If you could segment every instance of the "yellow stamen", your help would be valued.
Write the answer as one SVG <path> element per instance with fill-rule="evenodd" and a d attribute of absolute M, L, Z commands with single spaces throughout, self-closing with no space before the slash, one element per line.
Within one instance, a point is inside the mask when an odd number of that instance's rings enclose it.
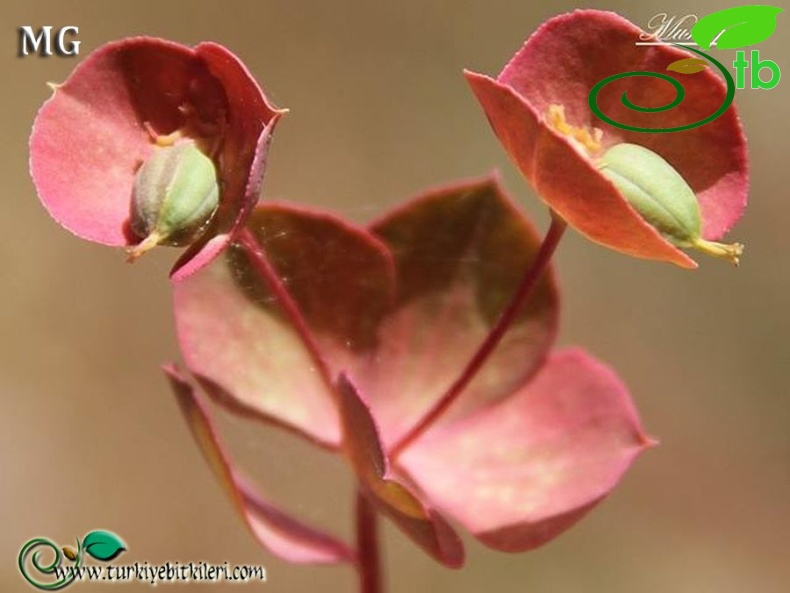
<path fill-rule="evenodd" d="M 548 109 L 547 118 L 548 124 L 558 132 L 573 139 L 586 152 L 590 154 L 595 153 L 601 149 L 602 130 L 595 128 L 590 128 L 573 126 L 568 123 L 565 116 L 564 106 L 556 104 L 551 104 Z"/>

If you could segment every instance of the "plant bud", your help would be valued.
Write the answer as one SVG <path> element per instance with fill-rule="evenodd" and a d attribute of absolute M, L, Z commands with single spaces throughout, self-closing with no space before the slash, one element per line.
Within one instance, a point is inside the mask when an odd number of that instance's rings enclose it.
<path fill-rule="evenodd" d="M 694 248 L 711 255 L 728 259 L 737 266 L 744 245 L 738 243 L 730 245 L 705 240 L 701 236 L 701 217 L 698 201 L 692 189 L 679 173 L 665 160 L 653 151 L 639 145 L 623 143 L 609 148 L 599 160 L 598 166 L 602 174 L 611 181 L 629 203 L 647 222 L 653 226 L 671 243 L 682 248 Z"/>
<path fill-rule="evenodd" d="M 78 551 L 73 548 L 69 546 L 62 547 L 62 551 L 65 557 L 71 561 L 75 561 L 78 557 Z"/>
<path fill-rule="evenodd" d="M 134 184 L 130 220 L 132 230 L 143 240 L 129 250 L 129 261 L 133 261 L 156 245 L 182 246 L 195 240 L 206 227 L 218 205 L 219 193 L 216 169 L 211 159 L 198 149 L 194 141 L 188 140 L 170 146 L 156 147 L 151 155 L 142 165 L 137 172 Z"/>

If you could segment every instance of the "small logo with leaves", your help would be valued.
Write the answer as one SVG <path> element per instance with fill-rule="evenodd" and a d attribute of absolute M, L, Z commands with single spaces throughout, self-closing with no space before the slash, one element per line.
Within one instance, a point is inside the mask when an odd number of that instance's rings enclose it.
<path fill-rule="evenodd" d="M 114 559 L 128 548 L 121 538 L 112 532 L 104 530 L 95 530 L 88 533 L 82 540 L 76 538 L 76 547 L 68 546 L 59 546 L 51 540 L 41 537 L 35 538 L 27 542 L 19 552 L 18 565 L 22 575 L 28 583 L 41 590 L 61 590 L 74 581 L 84 560 L 86 555 L 102 562 L 107 562 Z M 44 558 L 52 553 L 53 557 L 49 563 Z"/>
<path fill-rule="evenodd" d="M 630 110 L 645 113 L 655 113 L 667 111 L 679 105 L 685 97 L 685 89 L 678 80 L 662 72 L 634 71 L 615 74 L 600 81 L 591 89 L 588 99 L 591 110 L 598 118 L 615 127 L 630 131 L 646 133 L 660 133 L 675 132 L 692 129 L 713 121 L 724 113 L 733 101 L 736 88 L 743 89 L 746 85 L 745 70 L 751 68 L 751 88 L 770 89 L 777 85 L 781 76 L 779 66 L 771 60 L 761 59 L 758 50 L 751 50 L 751 62 L 740 49 L 733 64 L 736 71 L 735 79 L 723 65 L 707 53 L 714 45 L 718 49 L 735 49 L 758 44 L 767 39 L 775 32 L 778 14 L 785 9 L 764 5 L 749 5 L 729 8 L 708 15 L 698 20 L 691 30 L 693 41 L 703 49 L 685 48 L 701 57 L 680 59 L 666 65 L 666 71 L 689 75 L 703 71 L 707 66 L 706 61 L 714 65 L 722 75 L 726 83 L 727 90 L 721 106 L 711 115 L 692 123 L 670 127 L 649 127 L 630 125 L 616 121 L 604 114 L 598 104 L 598 93 L 609 83 L 623 78 L 636 77 L 647 77 L 658 78 L 671 84 L 675 90 L 675 97 L 672 101 L 657 107 L 641 107 L 631 102 L 624 92 L 620 99 L 622 104 Z M 770 70 L 771 76 L 769 80 L 761 79 L 760 72 L 765 69 Z"/>

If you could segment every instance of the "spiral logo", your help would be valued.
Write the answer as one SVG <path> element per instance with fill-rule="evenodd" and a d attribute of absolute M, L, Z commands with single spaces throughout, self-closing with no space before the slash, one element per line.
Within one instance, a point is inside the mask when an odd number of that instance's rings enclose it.
<path fill-rule="evenodd" d="M 76 538 L 76 548 L 68 546 L 60 547 L 48 538 L 38 537 L 29 541 L 21 548 L 18 558 L 18 567 L 24 579 L 31 585 L 39 590 L 52 591 L 63 589 L 74 581 L 86 554 L 96 560 L 106 562 L 115 558 L 126 549 L 126 544 L 114 533 L 104 530 L 95 530 L 88 533 L 82 540 Z M 43 559 L 51 554 L 53 559 L 48 563 Z M 68 567 L 63 559 L 72 563 Z"/>
<path fill-rule="evenodd" d="M 596 116 L 607 123 L 618 128 L 630 131 L 649 133 L 664 133 L 675 132 L 692 129 L 706 124 L 714 120 L 723 114 L 733 101 L 735 93 L 735 83 L 732 76 L 722 64 L 704 52 L 693 48 L 689 47 L 687 49 L 697 54 L 714 64 L 726 79 L 727 91 L 725 97 L 721 105 L 714 113 L 699 121 L 680 126 L 661 128 L 654 128 L 634 126 L 618 122 L 602 112 L 597 102 L 598 95 L 605 85 L 613 81 L 623 78 L 647 76 L 664 80 L 668 82 L 675 88 L 676 94 L 672 101 L 664 105 L 656 107 L 642 107 L 635 104 L 628 99 L 627 92 L 622 93 L 621 100 L 622 104 L 631 110 L 646 113 L 658 113 L 667 111 L 680 105 L 685 97 L 685 89 L 679 81 L 669 75 L 657 72 L 635 71 L 621 73 L 604 78 L 593 87 L 589 93 L 588 100 L 591 109 Z"/>
<path fill-rule="evenodd" d="M 60 549 L 52 540 L 44 538 L 36 538 L 26 543 L 20 551 L 18 562 L 19 568 L 22 575 L 28 583 L 41 590 L 59 590 L 70 584 L 75 578 L 73 572 L 50 581 L 41 580 L 39 575 L 50 576 L 56 573 L 56 570 L 62 566 L 64 557 L 72 561 L 75 567 L 82 565 L 83 551 L 80 541 L 77 539 L 77 549 L 65 547 Z M 51 551 L 54 555 L 52 561 L 48 564 L 42 562 L 42 553 L 47 554 Z M 37 575 L 31 575 L 29 568 L 35 569 Z"/>

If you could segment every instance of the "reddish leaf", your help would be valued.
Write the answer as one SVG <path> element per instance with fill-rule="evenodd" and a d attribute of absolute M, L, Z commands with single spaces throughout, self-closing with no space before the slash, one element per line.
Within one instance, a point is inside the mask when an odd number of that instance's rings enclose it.
<path fill-rule="evenodd" d="M 455 532 L 435 507 L 451 514 L 491 547 L 510 550 L 532 549 L 569 527 L 610 491 L 637 453 L 647 445 L 627 392 L 615 375 L 580 352 L 545 358 L 557 324 L 557 295 L 551 275 L 547 276 L 500 348 L 451 413 L 403 452 L 395 464 L 387 458 L 387 445 L 413 424 L 454 380 L 497 317 L 535 253 L 538 242 L 532 230 L 491 179 L 430 192 L 371 226 L 378 239 L 333 217 L 275 205 L 260 206 L 236 248 L 202 272 L 175 284 L 177 324 L 185 359 L 209 392 L 225 403 L 296 430 L 323 444 L 338 445 L 342 433 L 344 449 L 366 495 L 428 554 L 447 566 L 460 566 L 464 553 Z"/>
<path fill-rule="evenodd" d="M 356 559 L 353 551 L 341 541 L 299 521 L 267 501 L 244 480 L 233 467 L 212 425 L 208 411 L 198 399 L 192 386 L 174 367 L 165 367 L 165 371 L 193 436 L 214 473 L 234 503 L 251 532 L 259 542 L 277 556 L 289 562 L 315 564 L 333 564 L 343 562 L 352 562 Z"/>
<path fill-rule="evenodd" d="M 539 240 L 533 228 L 511 201 L 495 178 L 487 178 L 429 191 L 389 214 L 372 226 L 372 231 L 384 241 L 394 256 L 397 273 L 396 306 L 382 323 L 380 345 L 375 355 L 354 368 L 353 379 L 370 398 L 385 444 L 392 443 L 417 421 L 454 381 L 499 317 L 537 253 Z M 502 398 L 524 382 L 542 362 L 554 338 L 558 317 L 558 301 L 552 272 L 545 275 L 497 350 L 441 422 L 461 417 Z"/>
<path fill-rule="evenodd" d="M 272 274 L 262 276 L 241 249 L 231 249 L 228 261 L 214 264 L 209 270 L 174 286 L 177 327 L 185 361 L 210 393 L 233 405 L 291 426 L 323 443 L 337 444 L 339 432 L 322 368 L 327 363 L 332 378 L 344 370 L 369 394 L 385 443 L 389 444 L 415 423 L 452 383 L 498 317 L 537 251 L 538 238 L 495 181 L 486 179 L 426 193 L 372 227 L 380 240 L 331 216 L 274 205 L 260 206 L 249 225 L 272 267 Z M 461 417 L 508 395 L 538 368 L 553 339 L 557 321 L 557 294 L 550 273 L 542 282 L 491 360 L 446 417 Z M 299 322 L 289 318 L 276 287 L 280 277 L 299 311 Z"/>
<path fill-rule="evenodd" d="M 361 398 L 358 392 L 345 375 L 341 374 L 338 383 L 341 417 L 344 430 L 346 451 L 361 483 L 378 508 L 384 513 L 409 537 L 437 561 L 449 567 L 458 568 L 464 563 L 464 551 L 460 539 L 443 517 L 420 499 L 391 473 L 378 434 L 378 430 L 369 407 Z"/>
<path fill-rule="evenodd" d="M 635 457 L 652 443 L 644 434 L 627 391 L 614 373 L 581 351 L 569 351 L 552 356 L 533 381 L 496 406 L 425 437 L 408 449 L 401 459 L 402 464 L 430 500 L 461 523 L 487 545 L 496 549 L 513 552 L 532 549 L 553 538 L 577 521 L 611 491 Z"/>
<path fill-rule="evenodd" d="M 257 241 L 266 249 L 262 256 L 272 268 L 266 270 L 255 264 L 262 262 L 247 250 L 237 247 L 205 270 L 173 286 L 177 328 L 183 356 L 210 394 L 233 406 L 293 428 L 322 443 L 335 447 L 340 441 L 340 429 L 329 383 L 334 379 L 323 374 L 328 360 L 338 370 L 359 352 L 364 352 L 375 346 L 378 323 L 391 302 L 393 275 L 391 260 L 379 242 L 362 230 L 356 230 L 337 218 L 273 205 L 259 208 L 248 223 Z M 284 306 L 282 288 L 286 288 L 299 311 L 290 311 Z"/>
<path fill-rule="evenodd" d="M 220 45 L 213 43 L 201 43 L 196 48 L 196 52 L 206 63 L 209 71 L 221 81 L 229 102 L 227 135 L 221 151 L 223 196 L 218 213 L 206 235 L 207 241 L 205 245 L 198 244 L 182 256 L 176 265 L 174 279 L 183 279 L 209 263 L 230 241 L 251 213 L 260 195 L 269 147 L 275 126 L 285 111 L 277 110 L 270 105 L 252 76 L 240 60 Z"/>

